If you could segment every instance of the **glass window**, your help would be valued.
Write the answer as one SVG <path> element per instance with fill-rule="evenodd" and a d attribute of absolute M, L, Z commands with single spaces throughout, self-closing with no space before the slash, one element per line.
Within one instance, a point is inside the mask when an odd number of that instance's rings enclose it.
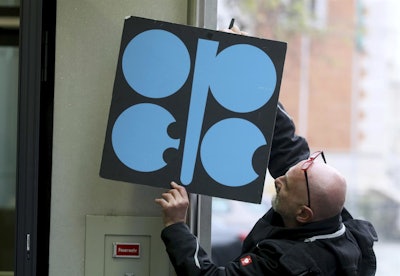
<path fill-rule="evenodd" d="M 15 219 L 16 166 L 17 136 L 17 122 L 18 100 L 18 47 L 10 47 L 0 46 L 0 230 L 0 274 L 7 271 L 12 273 L 14 261 Z"/>
<path fill-rule="evenodd" d="M 18 46 L 19 20 L 19 0 L 0 0 L 0 275 L 10 276 L 14 274 L 15 239 L 16 229 L 15 209 L 16 201 L 17 133 L 18 95 L 18 76 L 19 50 Z"/>

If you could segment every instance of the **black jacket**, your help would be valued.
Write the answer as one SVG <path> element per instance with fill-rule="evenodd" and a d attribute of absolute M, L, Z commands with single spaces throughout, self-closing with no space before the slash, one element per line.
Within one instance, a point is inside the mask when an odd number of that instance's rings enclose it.
<path fill-rule="evenodd" d="M 212 263 L 206 252 L 200 247 L 195 236 L 191 234 L 186 224 L 180 223 L 171 225 L 162 231 L 162 237 L 171 261 L 178 275 L 187 275 L 191 276 L 200 275 L 359 275 L 366 276 L 375 274 L 376 266 L 376 259 L 373 250 L 373 244 L 377 239 L 376 233 L 373 227 L 369 222 L 353 219 L 349 213 L 345 210 L 339 215 L 330 219 L 295 228 L 283 228 L 280 216 L 271 209 L 265 216 L 260 219 L 244 242 L 242 255 L 224 267 L 218 267 Z"/>
<path fill-rule="evenodd" d="M 303 137 L 296 135 L 295 124 L 279 102 L 278 104 L 273 137 L 268 168 L 269 172 L 274 179 L 286 173 L 288 169 L 300 161 L 308 158 L 310 153 L 308 143 Z"/>

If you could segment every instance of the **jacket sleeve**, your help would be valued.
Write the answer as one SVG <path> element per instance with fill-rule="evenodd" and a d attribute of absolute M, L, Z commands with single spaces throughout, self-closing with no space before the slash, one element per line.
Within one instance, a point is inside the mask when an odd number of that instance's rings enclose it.
<path fill-rule="evenodd" d="M 272 268 L 267 258 L 263 258 L 253 253 L 246 253 L 224 267 L 219 267 L 213 263 L 205 251 L 200 246 L 197 239 L 190 231 L 187 225 L 183 223 L 177 223 L 164 228 L 161 234 L 161 238 L 165 244 L 168 255 L 177 275 L 180 276 L 189 276 L 205 275 L 209 276 L 216 275 L 220 276 L 225 275 L 233 276 L 242 275 L 282 275 L 280 274 L 276 274 L 276 265 Z"/>
<path fill-rule="evenodd" d="M 190 231 L 187 225 L 183 223 L 176 223 L 164 228 L 161 234 L 161 237 L 166 247 L 166 250 L 178 276 L 189 275 L 204 275 L 203 272 L 207 271 L 209 275 L 226 275 L 218 273 L 220 269 L 211 262 L 206 253 L 200 246 L 197 239 Z"/>
<path fill-rule="evenodd" d="M 278 103 L 275 126 L 268 167 L 270 175 L 274 178 L 276 178 L 286 173 L 290 167 L 302 160 L 309 158 L 309 147 L 306 139 L 300 136 L 296 135 L 294 122 L 284 109 L 281 103 Z"/>

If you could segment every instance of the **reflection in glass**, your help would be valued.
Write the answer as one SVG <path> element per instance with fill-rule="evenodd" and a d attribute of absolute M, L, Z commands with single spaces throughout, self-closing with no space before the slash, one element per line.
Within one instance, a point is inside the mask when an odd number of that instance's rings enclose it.
<path fill-rule="evenodd" d="M 15 199 L 16 177 L 16 162 L 17 140 L 17 123 L 18 101 L 18 47 L 0 47 L 0 246 L 0 271 L 13 271 L 14 247 L 15 223 Z"/>

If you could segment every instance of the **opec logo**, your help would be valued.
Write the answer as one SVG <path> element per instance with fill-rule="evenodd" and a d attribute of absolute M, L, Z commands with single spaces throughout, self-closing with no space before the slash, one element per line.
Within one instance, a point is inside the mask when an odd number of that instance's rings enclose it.
<path fill-rule="evenodd" d="M 107 178 L 167 188 L 171 179 L 187 187 L 187 191 L 254 202 L 261 197 L 273 130 L 286 44 L 277 42 L 229 34 L 181 25 L 130 16 L 125 22 L 108 124 L 100 174 Z"/>

